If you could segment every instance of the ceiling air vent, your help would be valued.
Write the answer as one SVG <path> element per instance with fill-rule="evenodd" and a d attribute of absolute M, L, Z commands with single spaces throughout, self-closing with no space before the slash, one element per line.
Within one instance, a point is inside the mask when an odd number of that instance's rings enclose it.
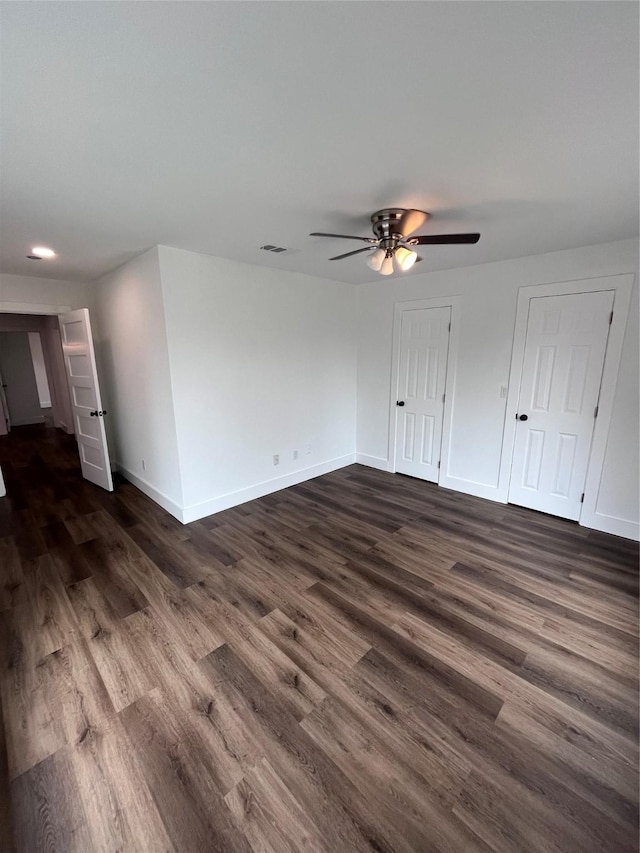
<path fill-rule="evenodd" d="M 260 247 L 259 249 L 277 254 L 287 253 L 290 254 L 299 251 L 281 247 L 279 247 L 271 244 L 267 244 Z"/>

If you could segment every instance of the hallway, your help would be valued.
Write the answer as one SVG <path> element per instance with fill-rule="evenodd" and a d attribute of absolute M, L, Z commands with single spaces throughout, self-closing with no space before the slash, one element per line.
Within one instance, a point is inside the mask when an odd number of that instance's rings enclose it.
<path fill-rule="evenodd" d="M 0 442 L 0 460 L 9 496 L 0 500 L 0 682 L 9 782 L 0 781 L 0 804 L 9 789 L 16 851 L 164 851 L 327 851 L 562 853 L 633 853 L 637 839 L 637 620 L 638 544 L 516 507 L 497 504 L 355 465 L 183 527 L 125 480 L 110 494 L 81 480 L 74 438 L 46 426 L 18 428 Z M 0 808 L 0 833 L 10 816 Z"/>

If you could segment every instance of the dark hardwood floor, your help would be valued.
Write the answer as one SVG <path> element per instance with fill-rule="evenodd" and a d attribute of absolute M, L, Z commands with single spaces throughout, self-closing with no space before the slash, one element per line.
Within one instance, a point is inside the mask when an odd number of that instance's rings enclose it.
<path fill-rule="evenodd" d="M 10 495 L 0 500 L 0 687 L 7 753 L 0 752 L 0 773 L 4 773 L 0 817 L 9 851 L 9 821 L 16 851 L 198 851 L 315 851 L 563 853 L 630 853 L 637 850 L 638 551 L 636 544 L 526 510 L 489 502 L 356 465 L 183 527 L 125 481 L 111 495 L 80 480 L 74 440 L 43 427 L 19 429 L 0 441 L 0 460 Z"/>

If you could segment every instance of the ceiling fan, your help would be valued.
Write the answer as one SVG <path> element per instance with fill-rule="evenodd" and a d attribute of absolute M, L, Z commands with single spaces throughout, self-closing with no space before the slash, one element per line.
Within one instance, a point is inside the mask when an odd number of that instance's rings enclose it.
<path fill-rule="evenodd" d="M 412 236 L 414 231 L 423 225 L 430 217 L 429 213 L 413 209 L 389 208 L 377 211 L 371 216 L 372 228 L 375 237 L 366 237 L 315 232 L 309 235 L 357 240 L 370 244 L 365 247 L 330 258 L 330 260 L 339 260 L 361 253 L 374 251 L 367 259 L 367 266 L 383 275 L 391 275 L 394 270 L 394 260 L 401 272 L 410 269 L 416 261 L 423 260 L 417 254 L 413 247 L 421 245 L 454 244 L 475 244 L 480 238 L 480 233 L 468 233 Z"/>

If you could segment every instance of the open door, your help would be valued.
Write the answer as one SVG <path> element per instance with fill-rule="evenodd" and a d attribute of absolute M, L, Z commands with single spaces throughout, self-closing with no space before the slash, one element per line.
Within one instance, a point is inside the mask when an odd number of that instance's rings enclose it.
<path fill-rule="evenodd" d="M 59 321 L 65 365 L 69 385 L 76 437 L 78 442 L 81 467 L 84 478 L 109 491 L 113 490 L 111 472 L 103 417 L 107 414 L 102 407 L 88 309 L 81 308 L 59 316 Z"/>

